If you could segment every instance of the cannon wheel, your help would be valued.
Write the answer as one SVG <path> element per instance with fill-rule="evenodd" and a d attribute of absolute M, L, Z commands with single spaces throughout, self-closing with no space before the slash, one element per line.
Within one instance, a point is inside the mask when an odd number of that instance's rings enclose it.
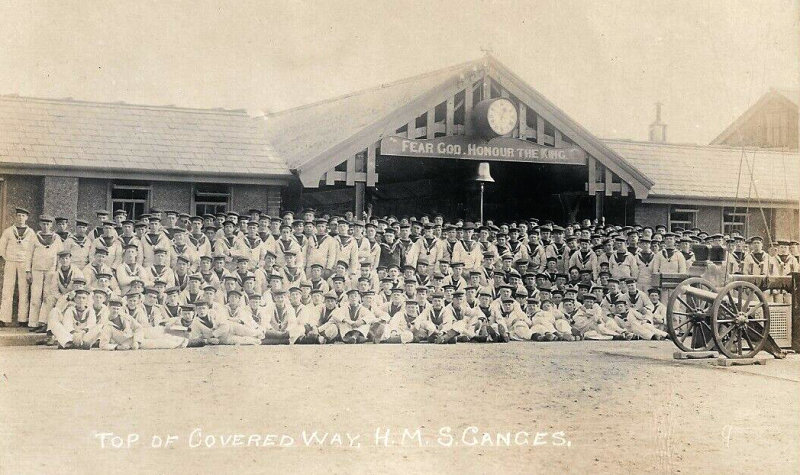
<path fill-rule="evenodd" d="M 711 324 L 711 313 L 712 303 L 685 293 L 685 287 L 693 287 L 714 292 L 715 288 L 710 281 L 697 277 L 692 277 L 681 282 L 670 295 L 667 305 L 667 330 L 672 340 L 678 348 L 685 352 L 702 351 L 708 351 L 714 348 L 714 342 Z"/>
<path fill-rule="evenodd" d="M 712 322 L 713 336 L 719 351 L 729 358 L 752 358 L 765 346 L 769 332 L 769 307 L 765 296 L 761 290 L 753 284 L 748 282 L 734 281 L 722 288 L 714 302 L 712 310 Z"/>

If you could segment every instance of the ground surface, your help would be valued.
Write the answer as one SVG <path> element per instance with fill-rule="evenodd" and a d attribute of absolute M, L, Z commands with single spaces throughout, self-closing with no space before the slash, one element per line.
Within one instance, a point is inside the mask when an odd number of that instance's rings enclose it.
<path fill-rule="evenodd" d="M 34 347 L 0 348 L 0 473 L 232 473 L 236 472 L 421 473 L 567 473 L 798 473 L 800 465 L 800 356 L 752 367 L 720 368 L 705 362 L 680 362 L 672 359 L 673 346 L 667 342 L 582 342 L 578 343 L 514 343 L 503 345 L 382 345 L 307 347 L 230 347 L 138 352 L 64 351 Z M 98 433 L 139 434 L 140 440 L 129 449 L 102 448 Z M 305 446 L 303 432 L 340 433 L 344 446 Z M 263 444 L 268 434 L 295 439 L 291 447 L 246 446 L 247 442 Z M 510 446 L 500 439 L 500 445 L 480 445 L 483 432 L 511 433 Z M 169 448 L 151 448 L 153 436 L 178 435 Z M 215 434 L 215 446 L 189 447 Z M 346 433 L 359 434 L 358 447 L 349 448 Z M 533 445 L 538 431 L 544 446 L 515 445 L 515 440 Z M 403 437 L 403 429 L 420 432 L 422 439 Z M 389 447 L 374 434 L 389 431 Z M 453 439 L 438 435 L 449 426 Z M 554 435 L 562 430 L 569 447 Z M 235 441 L 245 446 L 221 446 Z"/>

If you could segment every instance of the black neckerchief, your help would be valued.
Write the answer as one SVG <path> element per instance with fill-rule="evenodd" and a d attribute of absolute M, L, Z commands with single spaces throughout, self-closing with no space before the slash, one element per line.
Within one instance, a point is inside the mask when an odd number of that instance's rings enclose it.
<path fill-rule="evenodd" d="M 148 232 L 145 236 L 146 241 L 152 246 L 156 246 L 160 243 L 161 235 L 160 233 L 153 234 Z"/>
<path fill-rule="evenodd" d="M 26 233 L 27 233 L 28 227 L 26 226 L 21 227 L 15 226 L 14 225 L 13 229 L 15 236 L 16 239 L 20 244 L 24 238 Z"/>
<path fill-rule="evenodd" d="M 443 309 L 442 309 L 438 311 L 433 308 L 431 308 L 431 318 L 432 322 L 436 325 L 441 325 L 443 321 L 442 316 Z"/>
<path fill-rule="evenodd" d="M 59 282 L 62 287 L 66 288 L 72 280 L 72 267 L 69 267 L 66 272 L 61 268 L 59 268 Z"/>
<path fill-rule="evenodd" d="M 356 307 L 355 306 L 355 310 L 352 306 L 348 306 L 348 312 L 350 320 L 353 322 L 357 321 L 360 314 L 359 312 L 360 312 L 361 307 L 360 305 Z"/>
<path fill-rule="evenodd" d="M 88 318 L 88 313 L 89 307 L 86 307 L 81 315 L 76 307 L 75 312 L 75 320 L 78 324 L 82 324 L 86 322 Z M 81 317 L 82 314 L 82 319 Z"/>
<path fill-rule="evenodd" d="M 326 307 L 324 307 L 323 310 L 320 321 L 321 321 L 321 324 L 327 323 L 330 319 L 332 315 L 335 310 L 330 310 Z"/>

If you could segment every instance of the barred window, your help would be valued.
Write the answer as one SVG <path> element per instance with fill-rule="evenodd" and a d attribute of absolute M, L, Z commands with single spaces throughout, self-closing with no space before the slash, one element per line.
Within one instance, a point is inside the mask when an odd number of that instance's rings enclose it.
<path fill-rule="evenodd" d="M 230 200 L 231 194 L 229 185 L 206 183 L 199 183 L 194 185 L 194 194 L 195 214 L 199 216 L 206 214 L 214 214 L 223 212 L 227 212 L 230 205 Z"/>
<path fill-rule="evenodd" d="M 670 233 L 680 229 L 689 229 L 695 227 L 698 210 L 693 208 L 672 207 L 670 210 L 669 223 L 669 227 Z"/>
<path fill-rule="evenodd" d="M 743 236 L 747 236 L 748 219 L 748 215 L 745 208 L 740 208 L 724 207 L 722 214 L 722 225 L 723 233 L 729 235 L 733 232 L 737 232 Z"/>
<path fill-rule="evenodd" d="M 116 180 L 112 183 L 111 188 L 112 213 L 119 209 L 124 209 L 127 213 L 128 219 L 134 220 L 146 212 L 149 207 L 150 189 L 152 188 L 148 182 Z"/>

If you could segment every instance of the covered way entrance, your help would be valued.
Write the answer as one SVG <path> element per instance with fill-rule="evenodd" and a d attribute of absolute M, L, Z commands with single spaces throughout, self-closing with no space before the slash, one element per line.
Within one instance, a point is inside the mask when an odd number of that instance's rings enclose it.
<path fill-rule="evenodd" d="M 486 186 L 484 216 L 496 220 L 535 217 L 561 222 L 604 216 L 616 223 L 632 222 L 633 203 L 646 197 L 654 182 L 489 55 L 482 59 L 337 98 L 267 116 L 267 130 L 274 147 L 286 158 L 298 181 L 283 198 L 287 209 L 313 206 L 324 212 L 372 211 L 373 215 L 441 213 L 449 218 L 461 217 L 476 219 L 479 213 L 479 186 L 474 180 L 478 163 L 488 160 L 495 183 Z M 509 154 L 473 153 L 477 148 L 491 146 L 514 150 Z M 493 117 L 486 103 L 505 103 Z M 487 135 L 487 125 L 501 128 Z M 460 153 L 452 145 L 461 145 Z"/>
<path fill-rule="evenodd" d="M 381 173 L 381 181 L 376 188 L 367 192 L 367 203 L 372 205 L 373 213 L 379 215 L 416 215 L 437 212 L 448 218 L 462 218 L 477 221 L 479 216 L 480 198 L 480 185 L 475 179 L 479 162 L 464 160 L 381 156 L 377 165 Z M 484 196 L 484 213 L 486 218 L 500 221 L 533 216 L 558 222 L 567 221 L 582 217 L 592 217 L 594 213 L 594 200 L 585 193 L 586 167 L 494 161 L 491 165 L 491 175 L 496 182 L 486 184 Z"/>

